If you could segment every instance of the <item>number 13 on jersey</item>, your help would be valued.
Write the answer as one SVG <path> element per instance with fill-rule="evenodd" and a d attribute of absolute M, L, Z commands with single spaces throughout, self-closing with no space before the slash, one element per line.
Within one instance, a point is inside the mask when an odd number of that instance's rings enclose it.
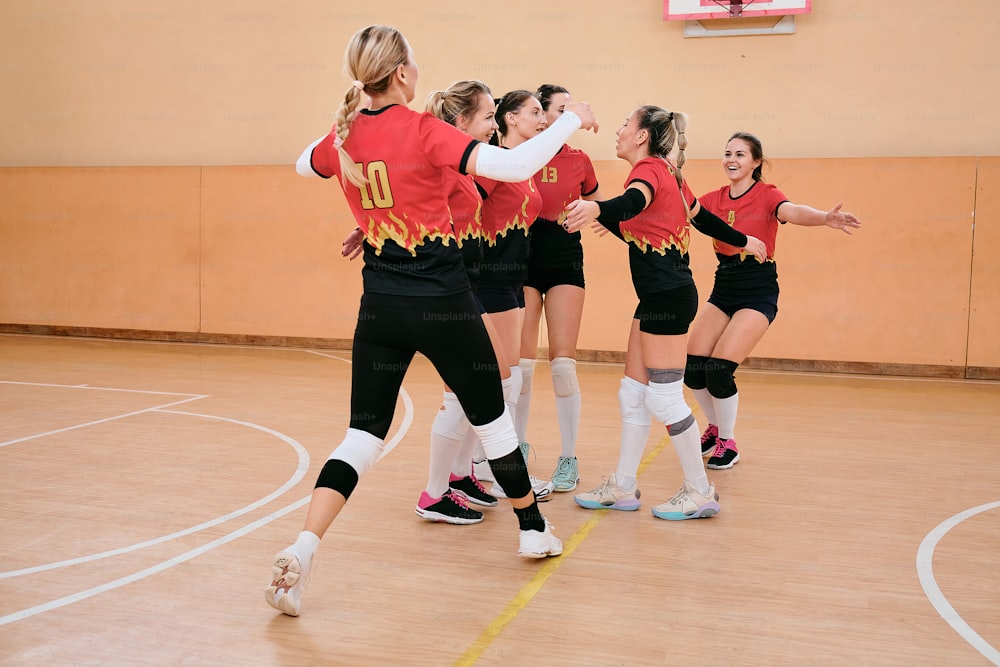
<path fill-rule="evenodd" d="M 546 166 L 541 169 L 541 183 L 556 183 L 558 180 L 558 168 L 550 166 Z"/>

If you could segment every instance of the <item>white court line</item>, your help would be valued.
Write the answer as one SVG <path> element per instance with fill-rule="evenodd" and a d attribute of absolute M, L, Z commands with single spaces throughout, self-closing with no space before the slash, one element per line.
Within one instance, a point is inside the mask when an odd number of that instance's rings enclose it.
<path fill-rule="evenodd" d="M 399 395 L 404 404 L 404 413 L 402 421 L 396 435 L 386 443 L 378 460 L 382 459 L 391 451 L 395 448 L 408 431 L 413 421 L 413 402 L 404 388 L 400 386 L 399 391 Z M 336 356 L 312 350 L 306 350 L 308 353 L 345 362 L 351 365 L 351 360 Z"/>
<path fill-rule="evenodd" d="M 225 536 L 173 558 L 125 577 L 52 601 L 0 617 L 0 626 L 68 605 L 143 579 L 185 562 L 249 533 L 307 504 L 312 494 Z M 413 404 L 407 392 L 400 386 L 399 394 L 404 404 L 404 415 L 398 431 L 386 444 L 379 460 L 394 449 L 406 434 L 413 421 Z M 308 351 L 314 354 L 350 363 L 350 360 L 318 352 Z M 206 396 L 193 396 L 190 400 L 195 400 Z M 163 407 L 179 404 L 188 401 L 180 401 Z M 205 415 L 196 415 L 211 418 L 226 419 Z M 51 433 L 57 433 L 67 429 L 60 429 Z M 107 420 L 99 420 L 92 423 L 100 423 Z M 177 414 L 195 414 L 179 412 Z"/>
<path fill-rule="evenodd" d="M 92 386 L 88 384 L 69 385 L 52 383 L 46 383 L 15 381 L 8 381 L 0 380 L 0 384 L 6 384 L 58 388 L 85 389 L 101 391 L 160 395 L 181 396 L 189 396 L 194 397 L 203 398 L 206 396 L 187 393 L 117 388 Z"/>
<path fill-rule="evenodd" d="M 99 553 L 67 560 L 12 571 L 0 572 L 0 579 L 36 573 L 79 564 L 132 552 L 192 534 L 215 526 L 248 513 L 266 504 L 279 497 L 296 485 L 305 476 L 310 464 L 309 454 L 303 446 L 292 438 L 272 429 L 253 423 L 212 415 L 170 410 L 161 410 L 165 413 L 213 419 L 249 427 L 270 434 L 283 441 L 294 449 L 298 456 L 298 463 L 295 473 L 280 487 L 273 492 L 249 505 L 224 515 L 192 527 L 163 536 L 135 544 Z"/>
<path fill-rule="evenodd" d="M 995 665 L 1000 665 L 1000 652 L 988 643 L 966 623 L 948 601 L 938 586 L 933 574 L 932 561 L 936 546 L 946 533 L 963 521 L 979 513 L 1000 508 L 1000 501 L 973 508 L 960 513 L 946 520 L 940 524 L 926 536 L 919 547 L 916 562 L 918 574 L 921 584 L 929 600 L 945 621 L 949 623 L 958 634 Z"/>
<path fill-rule="evenodd" d="M 0 617 L 0 626 L 62 607 L 129 584 L 166 570 L 203 554 L 217 547 L 243 536 L 300 507 L 309 502 L 311 496 L 308 496 L 278 511 L 220 538 L 160 563 L 132 574 L 92 588 L 36 606 L 15 612 Z"/>
<path fill-rule="evenodd" d="M 74 430 L 142 414 L 155 411 L 160 411 L 167 408 L 197 400 L 206 397 L 203 395 L 189 395 L 189 398 L 118 415 L 36 434 L 15 439 L 3 442 L 0 442 L 1 447 Z"/>

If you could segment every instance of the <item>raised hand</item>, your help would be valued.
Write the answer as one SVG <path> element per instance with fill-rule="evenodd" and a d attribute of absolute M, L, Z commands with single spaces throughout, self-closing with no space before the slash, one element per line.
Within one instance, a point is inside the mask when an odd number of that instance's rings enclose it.
<path fill-rule="evenodd" d="M 572 111 L 580 118 L 582 123 L 581 128 L 585 130 L 592 129 L 596 135 L 599 129 L 599 124 L 593 112 L 590 107 L 589 103 L 585 102 L 572 102 L 565 105 L 565 110 Z"/>

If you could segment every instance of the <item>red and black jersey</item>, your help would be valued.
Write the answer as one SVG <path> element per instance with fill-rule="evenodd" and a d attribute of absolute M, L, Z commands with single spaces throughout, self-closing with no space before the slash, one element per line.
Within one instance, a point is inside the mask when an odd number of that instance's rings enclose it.
<path fill-rule="evenodd" d="M 774 294 L 778 293 L 776 265 L 774 259 L 778 225 L 777 208 L 790 200 L 775 186 L 757 181 L 740 197 L 732 198 L 728 185 L 699 197 L 702 206 L 739 231 L 758 238 L 765 244 L 767 251 L 767 261 L 761 265 L 754 256 L 715 239 L 714 246 L 719 262 L 716 273 L 715 290 L 721 294 L 737 296 Z"/>
<path fill-rule="evenodd" d="M 456 171 L 447 170 L 445 174 L 445 183 L 455 236 L 458 242 L 470 282 L 475 286 L 478 281 L 483 257 L 482 226 L 481 220 L 483 201 L 473 176 L 460 174 Z"/>
<path fill-rule="evenodd" d="M 668 161 L 658 157 L 648 157 L 637 162 L 626 179 L 625 186 L 638 182 L 645 183 L 653 193 L 652 199 L 642 212 L 620 224 L 621 237 L 628 243 L 631 274 L 634 287 L 639 298 L 694 283 L 689 264 L 690 228 L 682 195 L 675 176 L 675 167 Z M 682 193 L 690 205 L 695 199 L 685 181 Z"/>
<path fill-rule="evenodd" d="M 541 196 L 537 190 L 532 179 L 515 183 L 508 183 L 477 176 L 475 179 L 483 199 L 482 221 L 483 239 L 483 261 L 480 274 L 481 282 L 512 284 L 522 284 L 527 276 L 528 242 L 529 229 L 536 217 L 541 205 Z"/>
<path fill-rule="evenodd" d="M 592 194 L 598 190 L 598 182 L 591 160 L 583 151 L 564 145 L 546 166 L 536 173 L 533 179 L 543 201 L 537 219 L 531 228 L 529 263 L 533 266 L 548 269 L 577 268 L 582 267 L 583 251 L 580 231 L 569 233 L 560 226 L 565 218 L 565 208 L 570 202 Z"/>
<path fill-rule="evenodd" d="M 366 292 L 402 295 L 436 295 L 455 294 L 470 288 L 453 229 L 444 176 L 449 171 L 462 171 L 477 141 L 429 113 L 420 114 L 402 105 L 393 105 L 377 111 L 359 110 L 343 147 L 360 167 L 369 182 L 361 189 L 342 178 L 338 152 L 335 147 L 336 129 L 313 148 L 311 163 L 313 170 L 323 177 L 337 177 L 359 226 L 365 235 L 363 282 Z"/>

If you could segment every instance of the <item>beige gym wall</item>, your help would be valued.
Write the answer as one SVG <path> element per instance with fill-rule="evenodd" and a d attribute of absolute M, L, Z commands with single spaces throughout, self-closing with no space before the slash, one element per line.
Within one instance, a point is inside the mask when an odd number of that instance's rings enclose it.
<path fill-rule="evenodd" d="M 1000 66 L 988 53 L 1000 35 L 1000 20 L 989 4 L 964 0 L 918 13 L 911 2 L 814 1 L 812 14 L 797 16 L 795 35 L 684 38 L 682 24 L 662 21 L 662 2 L 507 2 L 502 16 L 490 13 L 496 4 L 371 2 L 350 7 L 334 2 L 158 2 L 44 0 L 0 5 L 0 83 L 7 92 L 0 113 L 0 304 L 4 330 L 155 332 L 270 340 L 286 337 L 349 339 L 360 288 L 357 266 L 339 258 L 339 241 L 352 226 L 336 184 L 298 179 L 289 167 L 304 145 L 327 130 L 347 83 L 341 71 L 344 46 L 355 29 L 372 22 L 392 23 L 406 32 L 422 70 L 415 109 L 430 91 L 463 77 L 482 77 L 497 92 L 554 81 L 591 101 L 604 126 L 598 135 L 578 133 L 571 142 L 593 155 L 607 196 L 620 193 L 626 165 L 614 158 L 614 129 L 636 104 L 655 103 L 690 113 L 688 178 L 697 193 L 725 183 L 717 157 L 732 130 L 750 130 L 761 136 L 775 168 L 766 175 L 795 201 L 825 208 L 841 199 L 866 225 L 854 238 L 826 229 L 781 228 L 778 243 L 782 314 L 754 354 L 777 366 L 796 361 L 793 367 L 987 376 L 1000 367 L 1000 269 L 1000 138 L 995 131 L 1000 94 Z M 588 300 L 580 347 L 595 354 L 620 352 L 633 300 L 623 247 L 612 239 L 587 236 Z M 712 258 L 707 240 L 694 236 L 693 265 L 703 297 L 711 286 Z"/>

